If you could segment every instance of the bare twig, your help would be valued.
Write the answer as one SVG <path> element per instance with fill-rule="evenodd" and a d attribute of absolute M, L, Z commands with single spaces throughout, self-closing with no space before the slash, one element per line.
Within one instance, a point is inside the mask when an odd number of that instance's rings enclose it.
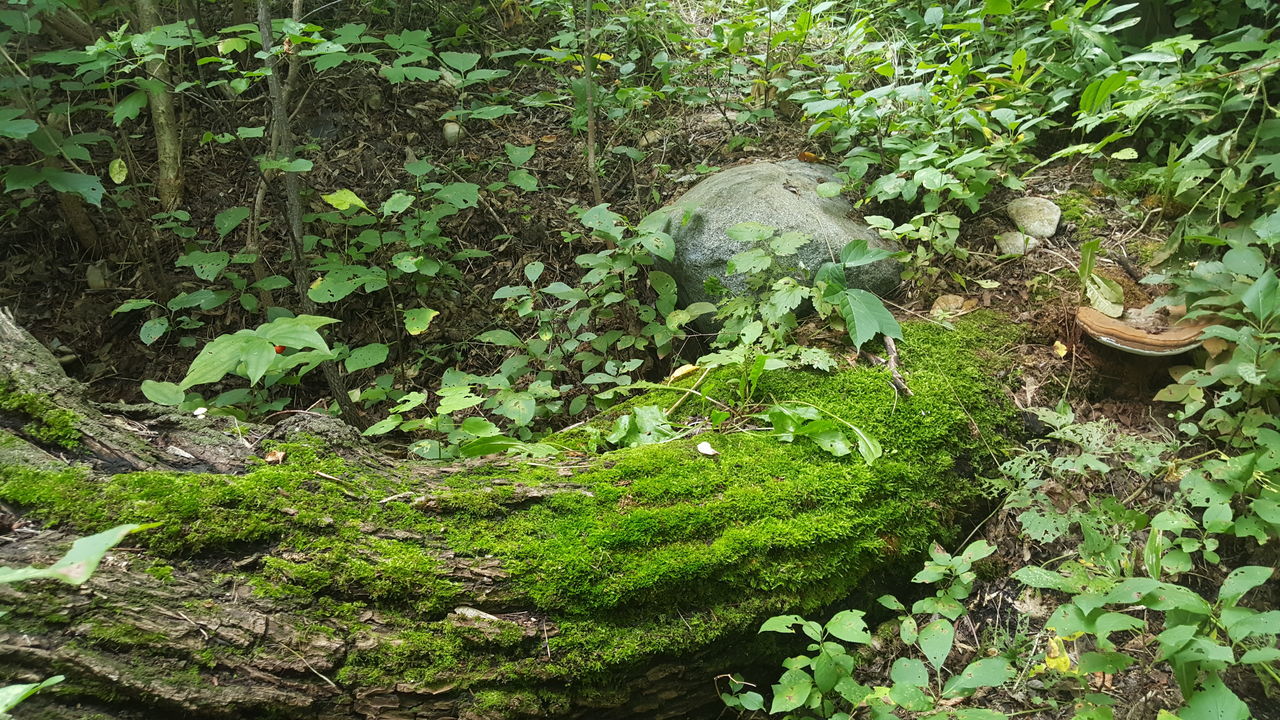
<path fill-rule="evenodd" d="M 886 364 L 891 376 L 891 380 L 895 388 L 903 394 L 909 397 L 913 396 L 913 393 L 907 385 L 898 369 L 898 363 L 899 359 L 898 352 L 894 339 L 885 335 L 883 339 L 886 350 L 887 360 Z"/>

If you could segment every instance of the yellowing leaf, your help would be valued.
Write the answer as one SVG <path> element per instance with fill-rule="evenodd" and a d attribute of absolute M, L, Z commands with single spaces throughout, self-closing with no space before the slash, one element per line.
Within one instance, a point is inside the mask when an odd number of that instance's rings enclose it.
<path fill-rule="evenodd" d="M 1053 350 L 1054 354 L 1060 358 L 1065 357 L 1068 350 L 1067 346 L 1060 341 L 1055 341 L 1053 345 Z"/>
<path fill-rule="evenodd" d="M 1050 640 L 1046 652 L 1045 664 L 1047 668 L 1062 673 L 1066 673 L 1070 671 L 1071 665 L 1070 658 L 1066 651 L 1063 639 L 1054 635 Z"/>
<path fill-rule="evenodd" d="M 369 208 L 354 192 L 348 189 L 342 189 L 330 194 L 326 194 L 321 196 L 323 200 L 339 211 L 343 211 L 353 207 L 358 207 L 368 212 Z"/>
<path fill-rule="evenodd" d="M 614 57 L 610 54 L 606 53 L 598 53 L 592 56 L 597 60 L 603 62 L 611 60 Z"/>
<path fill-rule="evenodd" d="M 128 178 L 128 169 L 126 163 L 120 158 L 115 158 L 110 163 L 108 168 L 110 177 L 117 185 L 122 183 Z"/>
<path fill-rule="evenodd" d="M 698 369 L 698 366 L 690 364 L 684 364 L 671 373 L 669 380 L 675 380 Z"/>

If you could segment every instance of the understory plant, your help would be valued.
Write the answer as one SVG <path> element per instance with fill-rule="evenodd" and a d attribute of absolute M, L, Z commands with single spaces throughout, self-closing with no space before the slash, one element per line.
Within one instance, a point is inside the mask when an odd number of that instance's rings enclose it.
<path fill-rule="evenodd" d="M 812 640 L 807 654 L 790 658 L 768 704 L 768 713 L 791 718 L 850 718 L 864 709 L 873 717 L 898 717 L 902 710 L 930 718 L 991 719 L 1057 711 L 1079 720 L 1111 720 L 1116 699 L 1104 690 L 1124 673 L 1168 669 L 1181 693 L 1181 705 L 1158 710 L 1161 720 L 1247 720 L 1256 714 L 1237 693 L 1240 680 L 1252 674 L 1268 698 L 1280 692 L 1280 613 L 1259 592 L 1276 574 L 1270 565 L 1249 563 L 1249 549 L 1280 540 L 1280 490 L 1273 481 L 1280 464 L 1280 438 L 1266 437 L 1255 450 L 1230 454 L 1213 451 L 1185 460 L 1177 458 L 1178 442 L 1125 436 L 1107 421 L 1081 422 L 1065 406 L 1036 413 L 1051 428 L 1047 436 L 1001 466 L 1001 473 L 988 483 L 1020 526 L 1022 537 L 1055 558 L 1018 567 L 1011 579 L 1021 585 L 1022 606 L 1046 609 L 1005 629 L 976 635 L 980 645 L 956 653 L 956 620 L 973 611 L 965 602 L 979 581 L 973 566 L 995 550 L 979 540 L 954 557 L 937 546 L 914 582 L 944 582 L 940 590 L 915 602 L 908 614 L 903 603 L 886 595 L 879 602 L 899 614 L 873 636 L 859 611 L 838 612 L 826 625 L 793 616 L 772 617 L 760 632 L 802 632 Z M 874 645 L 881 655 L 892 637 L 898 640 L 887 686 L 870 686 L 859 682 L 859 664 L 869 653 L 852 653 L 839 641 Z M 730 708 L 762 712 L 767 698 L 734 676 L 723 698 Z M 1178 490 L 1163 499 L 1126 489 L 1173 482 Z M 1126 493 L 1111 495 L 1101 489 L 1107 479 Z M 1227 545 L 1240 548 L 1229 559 L 1221 552 Z"/>

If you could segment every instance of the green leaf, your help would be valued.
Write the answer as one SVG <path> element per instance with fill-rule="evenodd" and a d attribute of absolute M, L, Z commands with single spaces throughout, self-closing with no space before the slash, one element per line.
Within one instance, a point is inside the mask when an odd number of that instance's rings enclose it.
<path fill-rule="evenodd" d="M 1177 713 L 1180 720 L 1249 720 L 1252 716 L 1248 706 L 1242 701 L 1217 676 L 1211 676 L 1188 700 L 1186 706 Z"/>
<path fill-rule="evenodd" d="M 22 117 L 23 112 L 16 108 L 0 108 L 0 137 L 4 137 L 16 139 L 23 139 L 37 130 L 39 126 L 35 121 Z"/>
<path fill-rule="evenodd" d="M 363 431 L 362 435 L 367 436 L 373 436 L 385 434 L 398 428 L 404 418 L 398 414 L 392 414 L 371 426 Z"/>
<path fill-rule="evenodd" d="M 998 687 L 1010 679 L 1013 674 L 1007 659 L 997 657 L 981 659 L 971 663 L 960 672 L 949 679 L 944 688 L 943 695 L 947 697 L 957 697 L 966 695 L 975 690 L 982 687 Z"/>
<path fill-rule="evenodd" d="M 47 167 L 40 170 L 40 176 L 55 190 L 59 192 L 75 194 L 80 196 L 87 202 L 99 208 L 105 189 L 99 179 L 94 176 L 52 169 Z"/>
<path fill-rule="evenodd" d="M 346 371 L 350 373 L 376 366 L 385 361 L 388 357 L 389 347 L 383 343 L 371 343 L 353 350 L 344 363 Z"/>
<path fill-rule="evenodd" d="M 953 624 L 945 619 L 939 618 L 920 629 L 919 636 L 917 642 L 923 653 L 935 669 L 941 670 L 945 661 L 953 646 L 955 632 Z"/>
<path fill-rule="evenodd" d="M 300 315 L 292 318 L 279 318 L 269 323 L 260 326 L 252 333 L 270 341 L 274 344 L 296 349 L 315 348 L 325 352 L 329 349 L 323 338 L 316 330 L 323 326 L 339 322 L 336 318 L 311 315 Z"/>
<path fill-rule="evenodd" d="M 871 637 L 864 620 L 865 612 L 855 610 L 846 610 L 838 613 L 826 624 L 825 629 L 831 635 L 843 641 L 865 644 L 871 642 Z"/>
<path fill-rule="evenodd" d="M 324 194 L 320 196 L 324 201 L 339 211 L 344 211 L 352 207 L 358 207 L 370 213 L 369 209 L 362 199 L 357 196 L 353 191 L 344 188 L 329 194 Z"/>
<path fill-rule="evenodd" d="M 847 268 L 859 267 L 893 257 L 893 253 L 883 249 L 870 247 L 867 241 L 863 239 L 855 239 L 846 244 L 841 252 L 841 263 Z"/>
<path fill-rule="evenodd" d="M 815 190 L 819 197 L 826 198 L 836 197 L 843 191 L 843 184 L 839 182 L 825 182 L 818 185 Z"/>
<path fill-rule="evenodd" d="M 874 337 L 881 334 L 896 339 L 902 339 L 901 328 L 896 320 L 876 295 L 860 289 L 844 289 L 833 295 L 829 295 L 824 299 L 836 306 L 844 319 L 855 348 L 859 348 Z"/>
<path fill-rule="evenodd" d="M 507 157 L 511 164 L 517 167 L 521 167 L 531 159 L 535 152 L 536 146 L 518 146 L 508 143 L 504 143 L 504 150 Z"/>
<path fill-rule="evenodd" d="M 805 622 L 804 618 L 797 615 L 783 615 L 772 617 L 766 620 L 761 626 L 758 632 L 795 633 L 794 625 L 799 625 Z"/>
<path fill-rule="evenodd" d="M 1129 666 L 1136 662 L 1134 658 L 1126 654 L 1118 652 L 1087 652 L 1080 655 L 1078 668 L 1081 673 L 1100 673 L 1114 674 L 1122 671 Z"/>
<path fill-rule="evenodd" d="M 230 262 L 230 254 L 226 252 L 213 252 L 193 251 L 180 256 L 174 264 L 178 267 L 188 267 L 192 268 L 197 277 L 203 280 L 210 281 L 216 280 Z"/>
<path fill-rule="evenodd" d="M 1096 274 L 1090 274 L 1086 280 L 1085 291 L 1091 305 L 1100 312 L 1109 317 L 1118 318 L 1124 313 L 1124 291 L 1117 282 L 1109 278 Z"/>
<path fill-rule="evenodd" d="M 440 60 L 450 67 L 462 73 L 465 73 L 475 67 L 481 57 L 478 53 L 463 53 L 448 51 L 439 53 Z"/>
<path fill-rule="evenodd" d="M 142 325 L 139 331 L 139 336 L 142 342 L 146 345 L 150 345 L 166 333 L 170 328 L 170 322 L 168 317 L 163 316 L 155 318 L 149 320 Z"/>
<path fill-rule="evenodd" d="M 456 182 L 445 186 L 435 193 L 434 198 L 460 209 L 476 207 L 479 201 L 479 186 L 471 183 Z"/>
<path fill-rule="evenodd" d="M 168 406 L 179 406 L 185 398 L 185 394 L 177 384 L 170 382 L 158 382 L 147 379 L 142 381 L 141 390 L 147 399 L 156 404 Z"/>
<path fill-rule="evenodd" d="M 417 308 L 404 311 L 404 322 L 406 330 L 410 335 L 419 335 L 426 331 L 429 327 L 432 321 L 440 312 L 427 308 Z"/>
<path fill-rule="evenodd" d="M 469 408 L 484 402 L 485 398 L 473 394 L 468 386 L 444 387 L 439 391 L 440 401 L 437 407 L 437 415 L 447 415 Z"/>
<path fill-rule="evenodd" d="M 531 172 L 522 168 L 508 172 L 507 179 L 509 183 L 527 192 L 532 192 L 538 190 L 538 180 Z"/>
<path fill-rule="evenodd" d="M 407 209 L 413 204 L 416 199 L 414 196 L 403 192 L 396 192 L 383 203 L 380 210 L 384 217 L 397 214 Z"/>
<path fill-rule="evenodd" d="M 220 237 L 224 237 L 235 229 L 246 219 L 250 216 L 251 212 L 249 208 L 242 206 L 236 206 L 219 213 L 214 217 L 214 227 Z"/>
<path fill-rule="evenodd" d="M 1024 566 L 1013 573 L 1013 578 L 1026 585 L 1034 588 L 1070 591 L 1074 588 L 1066 578 L 1059 574 L 1038 566 Z"/>
<path fill-rule="evenodd" d="M 525 343 L 518 337 L 508 330 L 497 329 L 483 332 L 476 338 L 480 341 L 506 347 L 524 347 Z"/>
<path fill-rule="evenodd" d="M 152 300 L 135 298 L 126 301 L 122 303 L 112 312 L 112 316 L 124 312 L 130 312 L 134 310 L 159 305 Z"/>
<path fill-rule="evenodd" d="M 727 273 L 731 275 L 736 274 L 743 274 L 750 275 L 762 273 L 770 268 L 773 262 L 773 258 L 765 248 L 754 248 L 732 255 L 727 264 Z"/>
<path fill-rule="evenodd" d="M 769 713 L 774 714 L 789 711 L 800 707 L 807 701 L 809 694 L 813 687 L 812 678 L 806 673 L 797 669 L 790 669 L 783 674 L 777 684 L 772 685 L 773 695 L 773 700 Z"/>
<path fill-rule="evenodd" d="M 733 240 L 746 243 L 759 243 L 772 237 L 776 233 L 776 229 L 757 222 L 744 222 L 729 227 L 726 231 L 726 235 Z"/>
<path fill-rule="evenodd" d="M 1004 15 L 1012 13 L 1012 4 L 1011 0 L 984 0 L 984 4 L 983 15 Z"/>
<path fill-rule="evenodd" d="M 1263 584 L 1274 574 L 1274 568 L 1261 566 L 1242 566 L 1232 571 L 1224 581 L 1219 591 L 1219 600 L 1226 606 L 1234 606 L 1244 594 L 1250 590 Z"/>
<path fill-rule="evenodd" d="M 895 684 L 918 687 L 923 687 L 929 684 L 928 670 L 922 661 L 915 658 L 902 657 L 895 660 L 891 667 L 890 678 Z"/>
<path fill-rule="evenodd" d="M 41 690 L 51 687 L 65 680 L 65 676 L 57 675 L 48 678 L 38 683 L 19 684 L 0 687 L 0 717 L 9 717 L 6 713 L 20 703 Z"/>
<path fill-rule="evenodd" d="M 119 127 L 124 121 L 136 118 L 141 110 L 148 104 L 148 94 L 142 90 L 135 90 L 117 103 L 113 109 L 112 118 L 114 124 Z"/>
<path fill-rule="evenodd" d="M 65 583 L 78 586 L 87 581 L 98 567 L 105 554 L 131 533 L 157 527 L 159 523 L 131 524 L 121 525 L 94 535 L 77 539 L 67 553 L 51 567 L 41 569 L 30 567 L 18 568 L 0 567 L 0 584 L 10 583 L 33 579 L 55 579 Z"/>
<path fill-rule="evenodd" d="M 524 271 L 524 275 L 531 284 L 536 283 L 541 276 L 545 269 L 544 263 L 535 261 L 525 266 Z"/>

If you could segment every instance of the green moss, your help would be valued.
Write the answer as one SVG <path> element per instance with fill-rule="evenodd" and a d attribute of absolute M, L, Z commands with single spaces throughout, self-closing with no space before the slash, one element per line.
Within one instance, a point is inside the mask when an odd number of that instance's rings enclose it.
<path fill-rule="evenodd" d="M 972 490 L 973 463 L 998 460 L 1010 429 L 1020 427 L 993 376 L 1006 363 L 995 351 L 1014 340 L 1013 330 L 999 318 L 975 313 L 949 330 L 927 323 L 907 324 L 899 347 L 913 397 L 897 395 L 882 370 L 864 369 L 831 374 L 774 370 L 763 377 L 757 398 L 807 402 L 860 427 L 881 442 L 886 453 L 871 467 L 857 455 L 835 458 L 807 441 L 784 443 L 764 432 L 719 432 L 608 454 L 569 479 L 546 467 L 491 466 L 432 478 L 389 477 L 345 464 L 307 444 L 278 445 L 287 458 L 280 465 L 258 465 L 242 476 L 134 472 L 98 480 L 81 473 L 0 468 L 0 498 L 86 532 L 123 522 L 161 521 L 161 527 L 136 537 L 163 558 L 263 552 L 264 559 L 245 579 L 261 593 L 287 601 L 316 618 L 356 621 L 372 608 L 392 630 L 375 643 L 359 643 L 337 675 L 345 683 L 372 685 L 399 682 L 503 691 L 490 700 L 513 703 L 523 688 L 556 679 L 582 687 L 607 687 L 610 676 L 658 656 L 691 653 L 752 628 L 770 613 L 814 611 L 849 596 L 869 573 L 920 551 L 932 540 L 953 536 Z M 458 583 L 493 578 L 491 603 L 536 611 L 536 631 L 505 621 L 471 623 L 445 617 L 464 594 Z M 716 398 L 734 393 L 731 374 L 710 376 L 701 389 Z M 692 397 L 681 407 L 686 418 L 707 415 L 709 404 Z M 525 500 L 518 486 L 541 486 L 546 497 Z M 659 393 L 646 402 L 668 406 L 678 394 Z M 709 441 L 721 454 L 705 457 L 694 446 Z M 407 493 L 423 502 L 378 501 Z"/>
<path fill-rule="evenodd" d="M 16 413 L 30 420 L 21 428 L 30 438 L 46 445 L 53 445 L 69 449 L 79 448 L 81 433 L 76 427 L 79 417 L 72 411 L 59 408 L 46 397 L 31 393 L 19 393 L 14 390 L 12 379 L 0 374 L 0 412 Z"/>
<path fill-rule="evenodd" d="M 142 651 L 162 645 L 168 640 L 167 636 L 160 633 L 142 631 L 135 627 L 126 623 L 92 622 L 86 634 L 93 644 L 116 649 L 125 649 L 131 651 Z"/>
<path fill-rule="evenodd" d="M 1105 236 L 1108 226 L 1108 220 L 1097 206 L 1095 201 L 1084 191 L 1074 190 L 1055 197 L 1054 201 L 1062 211 L 1062 218 L 1067 222 L 1076 224 L 1075 235 L 1083 242 Z"/>

